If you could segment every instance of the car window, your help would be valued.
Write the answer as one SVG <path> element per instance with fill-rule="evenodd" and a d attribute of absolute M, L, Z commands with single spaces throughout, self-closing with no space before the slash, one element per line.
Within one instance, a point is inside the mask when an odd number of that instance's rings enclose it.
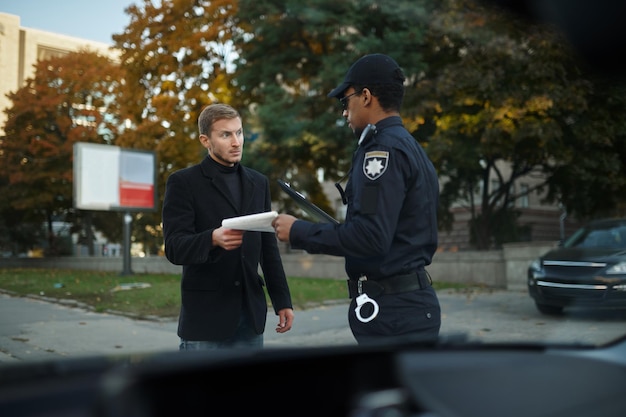
<path fill-rule="evenodd" d="M 565 381 L 554 402 L 576 410 L 591 411 L 598 403 L 621 406 L 625 384 L 609 384 L 626 376 L 622 367 L 600 385 L 604 401 L 576 403 L 579 381 L 594 386 L 583 374 L 551 373 L 552 367 L 499 354 L 502 347 L 550 355 L 564 347 L 571 357 L 614 347 L 626 338 L 626 122 L 626 88 L 618 77 L 575 62 L 579 51 L 602 69 L 622 51 L 605 37 L 594 37 L 585 22 L 607 22 L 562 1 L 401 0 L 394 2 L 356 1 L 128 1 L 127 26 L 115 28 L 120 50 L 96 43 L 112 67 L 89 58 L 89 71 L 67 72 L 64 65 L 85 63 L 70 54 L 82 42 L 16 18 L 0 1 L 0 85 L 0 247 L 0 417 L 29 414 L 2 412 L 3 388 L 18 393 L 26 404 L 32 391 L 55 403 L 83 401 L 80 383 L 120 360 L 129 369 L 152 358 L 175 373 L 177 361 L 188 362 L 189 375 L 202 369 L 193 356 L 179 357 L 183 326 L 202 347 L 206 333 L 217 340 L 244 323 L 256 341 L 262 328 L 263 352 L 281 360 L 295 356 L 289 349 L 318 353 L 321 348 L 354 348 L 347 357 L 299 369 L 300 362 L 246 369 L 236 350 L 203 357 L 198 362 L 224 365 L 218 377 L 199 378 L 197 400 L 211 402 L 216 395 L 241 406 L 280 402 L 311 405 L 311 415 L 334 415 L 316 410 L 345 390 L 393 387 L 411 366 L 399 369 L 407 358 L 362 356 L 353 328 L 400 334 L 411 325 L 405 319 L 441 317 L 437 342 L 409 344 L 422 354 L 459 349 L 456 357 L 407 360 L 420 371 L 413 385 L 461 387 L 455 373 L 470 369 L 468 388 L 430 400 L 445 405 L 450 397 L 488 406 L 500 396 L 499 383 L 521 382 L 513 406 L 550 407 L 556 381 Z M 186 220 L 182 213 L 206 198 L 205 212 L 223 209 L 204 188 L 216 187 L 228 211 L 244 211 L 246 198 L 266 191 L 265 208 L 314 222 L 276 185 L 281 177 L 339 221 L 325 229 L 296 220 L 291 227 L 316 239 L 309 248 L 341 254 L 309 253 L 286 241 L 276 241 L 292 294 L 263 268 L 279 270 L 271 227 L 245 231 L 240 242 L 272 246 L 258 258 L 250 248 L 221 250 L 212 232 L 225 223 Z M 198 141 L 197 120 L 204 105 L 228 103 L 241 109 L 245 146 L 240 172 L 232 167 L 195 168 L 208 154 Z M 337 97 L 328 97 L 357 57 L 376 51 L 395 57 L 407 76 L 396 89 L 353 82 Z M 73 190 L 72 146 L 86 138 L 104 148 L 112 163 L 96 160 L 82 171 L 105 186 Z M 349 264 L 392 270 L 423 250 L 405 249 L 424 236 L 429 241 L 424 268 L 390 274 L 383 284 L 351 270 Z M 167 260 L 162 212 L 167 181 L 180 187 L 171 194 L 170 215 L 188 235 L 172 236 L 182 243 L 182 260 Z M 371 135 L 357 134 L 370 104 L 381 96 L 393 110 L 397 91 L 404 91 L 399 112 Z M 156 151 L 155 172 L 138 171 L 129 182 L 113 174 L 120 167 L 134 174 L 137 167 L 118 158 L 118 145 L 136 152 Z M 408 162 L 415 147 L 424 153 L 416 161 L 438 173 L 429 192 L 402 194 L 389 191 L 420 184 L 424 178 L 412 168 L 396 168 L 397 161 Z M 17 379 L 8 367 L 50 362 L 63 365 L 28 368 L 27 376 L 53 375 L 40 390 L 11 386 Z M 155 211 L 124 212 L 116 205 L 125 186 L 159 204 Z M 512 18 L 495 4 L 514 3 L 556 14 L 543 27 L 540 19 Z M 175 374 L 160 399 L 187 400 L 192 379 Z M 84 377 L 75 383 L 78 395 L 55 396 L 55 378 L 79 369 Z M 387 318 L 384 302 L 413 306 L 426 299 L 424 290 L 436 292 L 437 302 Z M 494 356 L 502 364 L 525 367 L 529 378 L 508 375 L 508 365 L 490 376 L 480 371 Z M 56 2 L 37 0 L 24 11 L 51 7 L 48 20 L 69 25 L 79 20 L 54 13 Z M 294 327 L 281 334 L 281 314 L 273 307 L 294 301 Z M 427 212 L 429 229 L 384 237 L 398 223 L 418 225 Z M 82 197 L 105 198 L 105 209 L 83 209 L 71 203 L 79 190 Z M 404 398 L 405 392 L 388 391 L 358 404 L 384 403 Z M 370 351 L 398 352 L 406 340 L 390 337 Z M 348 241 L 342 233 L 347 218 L 361 220 L 349 226 L 364 238 Z M 383 130 L 401 123 L 409 133 L 381 139 Z M 84 20 L 94 26 L 109 20 L 84 7 Z M 237 381 L 267 386 L 278 395 L 235 386 Z M 128 387 L 114 378 L 105 388 L 121 397 Z M 206 278 L 212 266 L 233 262 L 214 281 Z M 576 10 L 582 15 L 561 33 L 558 23 Z M 626 347 L 611 351 L 610 359 L 626 363 Z M 452 415 L 408 408 L 402 415 Z M 243 188 L 258 172 L 269 178 Z M 407 209 L 397 201 L 414 201 L 421 210 Z M 220 304 L 232 306 L 233 315 L 218 313 Z M 60 64 L 37 67 L 36 57 Z M 484 381 L 496 391 L 478 395 Z M 28 68 L 36 69 L 42 82 L 31 80 Z M 438 210 L 423 209 L 427 202 L 438 200 Z M 193 318 L 196 314 L 211 317 L 211 325 Z M 192 301 L 193 309 L 181 309 L 181 299 Z M 322 392 L 321 401 L 299 398 Z M 203 178 L 197 183 L 184 176 L 192 172 Z M 474 350 L 469 365 L 462 349 Z M 226 179 L 210 179 L 214 168 Z M 384 415 L 357 411 L 350 416 Z M 384 211 L 381 222 L 370 220 Z"/>
<path fill-rule="evenodd" d="M 615 226 L 607 228 L 583 228 L 576 232 L 564 245 L 566 247 L 590 248 L 599 247 L 619 248 L 623 247 L 626 248 L 626 229 L 622 226 Z"/>

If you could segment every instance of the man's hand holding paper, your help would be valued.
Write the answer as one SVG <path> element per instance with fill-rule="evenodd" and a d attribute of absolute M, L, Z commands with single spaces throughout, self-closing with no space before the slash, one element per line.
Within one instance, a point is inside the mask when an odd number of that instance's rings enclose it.
<path fill-rule="evenodd" d="M 212 234 L 212 242 L 213 246 L 217 246 L 221 247 L 226 250 L 232 250 L 236 249 L 242 245 L 243 241 L 243 237 L 244 231 L 242 230 L 231 229 L 223 227 L 221 227 L 214 230 Z"/>
<path fill-rule="evenodd" d="M 275 211 L 274 211 L 260 213 L 224 219 L 222 222 L 222 227 L 238 230 L 268 232 L 275 232 L 271 222 L 279 215 Z"/>

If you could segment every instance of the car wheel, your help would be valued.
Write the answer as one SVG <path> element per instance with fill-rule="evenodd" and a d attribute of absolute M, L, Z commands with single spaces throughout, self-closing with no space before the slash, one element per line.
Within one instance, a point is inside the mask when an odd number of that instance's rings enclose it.
<path fill-rule="evenodd" d="M 536 303 L 536 306 L 539 311 L 543 314 L 550 315 L 561 315 L 563 312 L 563 307 L 561 306 L 548 305 L 544 304 Z"/>

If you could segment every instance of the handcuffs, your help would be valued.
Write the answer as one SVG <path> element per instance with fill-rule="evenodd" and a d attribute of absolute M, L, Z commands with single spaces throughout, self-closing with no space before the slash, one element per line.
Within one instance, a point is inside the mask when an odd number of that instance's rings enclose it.
<path fill-rule="evenodd" d="M 357 291 L 359 295 L 356 298 L 356 306 L 355 311 L 357 319 L 362 322 L 366 323 L 374 319 L 377 315 L 379 311 L 379 306 L 375 300 L 371 298 L 365 293 L 363 293 L 363 282 L 367 280 L 367 276 L 360 276 L 357 282 Z M 373 307 L 373 313 L 368 317 L 362 317 L 360 311 L 363 305 L 368 304 L 366 303 L 371 303 Z"/>

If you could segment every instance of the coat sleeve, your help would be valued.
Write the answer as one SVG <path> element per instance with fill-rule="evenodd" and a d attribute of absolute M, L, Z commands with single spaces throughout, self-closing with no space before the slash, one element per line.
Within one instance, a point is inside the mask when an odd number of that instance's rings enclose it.
<path fill-rule="evenodd" d="M 196 217 L 193 200 L 193 194 L 190 183 L 181 175 L 174 173 L 168 177 L 164 198 L 162 217 L 165 248 L 165 255 L 170 262 L 176 265 L 185 265 L 205 263 L 213 258 L 218 258 L 221 253 L 220 248 L 212 248 L 212 229 L 197 231 L 194 221 Z"/>
<path fill-rule="evenodd" d="M 260 265 L 266 282 L 268 294 L 272 302 L 272 305 L 276 314 L 282 309 L 287 308 L 293 308 L 290 292 L 280 254 L 276 237 L 274 233 L 266 232 L 261 232 L 262 238 L 262 249 L 260 261 Z M 269 185 L 269 181 L 265 180 L 265 211 L 271 211 L 271 199 Z"/>

